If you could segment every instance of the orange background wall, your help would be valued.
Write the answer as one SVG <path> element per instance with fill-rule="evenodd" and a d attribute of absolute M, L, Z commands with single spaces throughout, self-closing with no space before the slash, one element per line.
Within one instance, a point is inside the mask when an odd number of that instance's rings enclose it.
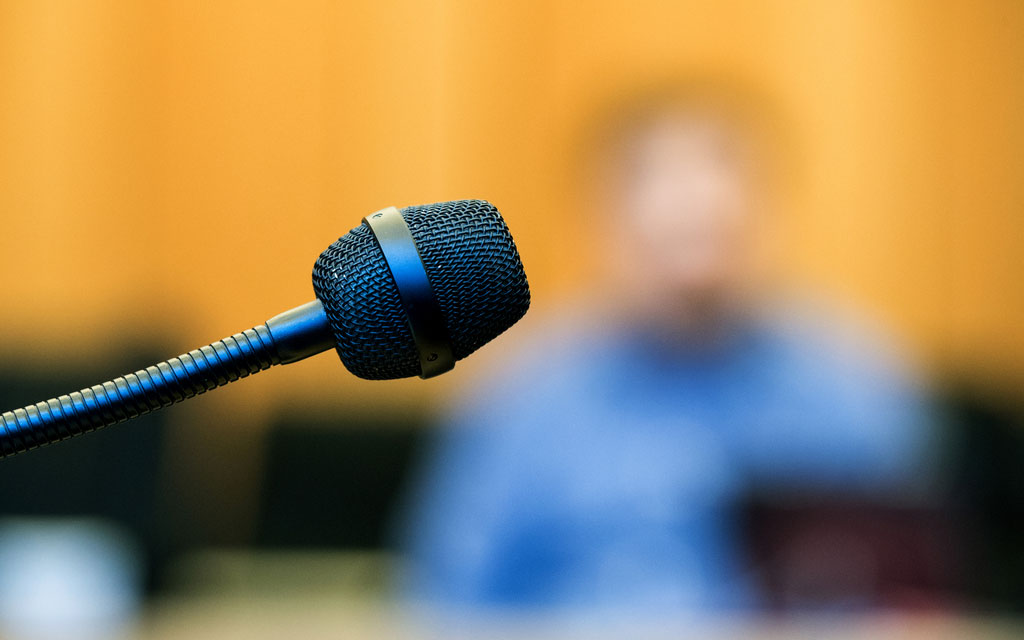
<path fill-rule="evenodd" d="M 748 76 L 773 92 L 799 129 L 805 171 L 790 210 L 788 268 L 794 278 L 836 290 L 884 318 L 912 343 L 938 378 L 962 370 L 1013 386 L 1024 376 L 1024 2 L 850 1 L 570 2 L 371 1 L 349 2 L 0 2 L 0 300 L 0 358 L 55 367 L 116 352 L 116 340 L 154 332 L 181 351 L 234 332 L 311 298 L 311 262 L 328 243 L 379 207 L 469 197 L 489 198 L 503 210 L 522 250 L 540 316 L 579 287 L 584 248 L 560 241 L 560 233 L 584 218 L 565 179 L 569 135 L 606 94 L 640 74 L 711 69 Z M 414 402 L 431 402 L 469 379 L 476 364 L 431 382 L 365 383 L 348 376 L 333 357 L 323 356 L 225 390 L 207 406 L 264 408 L 284 402 L 373 403 L 396 391 Z"/>

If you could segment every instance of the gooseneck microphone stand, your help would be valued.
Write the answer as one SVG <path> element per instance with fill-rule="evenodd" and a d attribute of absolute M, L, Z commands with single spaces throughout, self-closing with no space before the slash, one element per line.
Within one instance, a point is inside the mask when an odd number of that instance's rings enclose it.
<path fill-rule="evenodd" d="M 328 319 L 320 302 L 314 301 L 285 312 L 260 325 L 149 367 L 85 389 L 0 414 L 0 458 L 128 420 L 195 396 L 279 364 L 291 363 L 334 347 L 335 342 Z"/>
<path fill-rule="evenodd" d="M 279 315 L 258 326 L 149 367 L 88 388 L 0 414 L 0 458 L 128 420 L 187 399 L 278 364 L 292 363 L 337 346 L 342 363 L 353 373 L 368 379 L 391 379 L 418 375 L 426 379 L 453 369 L 456 359 L 456 336 L 449 327 L 457 327 L 463 357 L 508 328 L 524 314 L 529 305 L 529 289 L 514 244 L 497 210 L 486 201 L 464 200 L 396 209 L 390 206 L 363 218 L 363 224 L 338 239 L 321 254 L 313 268 L 313 288 L 318 299 Z M 436 296 L 421 250 L 425 248 L 436 269 L 435 278 L 447 297 Z M 406 216 L 415 222 L 423 247 L 418 245 Z M 442 310 L 442 299 L 450 301 L 449 317 Z"/>

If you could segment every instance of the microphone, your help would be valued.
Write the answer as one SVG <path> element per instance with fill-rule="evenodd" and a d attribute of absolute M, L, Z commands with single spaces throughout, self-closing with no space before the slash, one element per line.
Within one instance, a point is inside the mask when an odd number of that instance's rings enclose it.
<path fill-rule="evenodd" d="M 315 300 L 275 316 L 262 324 L 163 362 L 88 388 L 0 414 L 0 458 L 141 416 L 276 365 L 295 362 L 334 347 L 346 369 L 360 378 L 379 380 L 419 376 L 426 379 L 445 372 L 518 321 L 530 306 L 529 286 L 513 239 L 497 208 L 484 200 L 464 200 L 398 208 L 390 207 L 368 215 L 363 222 L 329 246 L 317 259 L 312 272 Z"/>

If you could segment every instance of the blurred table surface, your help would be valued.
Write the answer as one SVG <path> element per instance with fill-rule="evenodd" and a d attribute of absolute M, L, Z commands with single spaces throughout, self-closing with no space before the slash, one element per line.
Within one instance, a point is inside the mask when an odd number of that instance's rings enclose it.
<path fill-rule="evenodd" d="M 393 558 L 376 553 L 302 552 L 258 553 L 219 551 L 195 554 L 181 563 L 174 579 L 179 585 L 172 594 L 152 600 L 137 623 L 122 636 L 128 638 L 167 640 L 318 638 L 599 638 L 803 639 L 883 639 L 960 640 L 966 638 L 1016 639 L 1024 637 L 1024 620 L 959 615 L 947 613 L 885 613 L 774 618 L 692 618 L 664 621 L 639 617 L 558 619 L 445 616 L 430 615 L 397 605 L 387 586 L 396 569 Z"/>
<path fill-rule="evenodd" d="M 668 624 L 649 624 L 639 621 L 631 626 L 621 621 L 600 631 L 589 625 L 569 625 L 540 622 L 477 621 L 461 624 L 419 620 L 386 605 L 355 601 L 307 598 L 186 600 L 160 603 L 129 637 L 144 639 L 219 639 L 244 638 L 252 640 L 290 638 L 638 638 L 759 638 L 775 640 L 810 639 L 873 639 L 900 638 L 928 640 L 997 639 L 1024 638 L 1024 625 L 1018 621 L 940 616 L 885 615 L 853 618 L 798 620 L 763 620 L 738 623 L 729 621 Z"/>

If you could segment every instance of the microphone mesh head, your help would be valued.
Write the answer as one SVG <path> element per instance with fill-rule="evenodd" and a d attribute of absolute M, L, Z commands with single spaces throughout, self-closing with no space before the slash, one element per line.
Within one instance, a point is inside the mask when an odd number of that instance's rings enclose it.
<path fill-rule="evenodd" d="M 466 357 L 518 321 L 529 308 L 530 292 L 518 252 L 500 213 L 490 203 L 478 200 L 464 200 L 403 208 L 401 213 L 410 230 L 447 327 L 456 361 Z M 343 236 L 321 254 L 313 268 L 313 283 L 317 298 L 321 301 L 332 326 L 338 352 L 345 367 L 354 374 L 365 379 L 391 379 L 420 375 L 419 356 L 397 289 L 375 236 L 364 222 Z"/>

